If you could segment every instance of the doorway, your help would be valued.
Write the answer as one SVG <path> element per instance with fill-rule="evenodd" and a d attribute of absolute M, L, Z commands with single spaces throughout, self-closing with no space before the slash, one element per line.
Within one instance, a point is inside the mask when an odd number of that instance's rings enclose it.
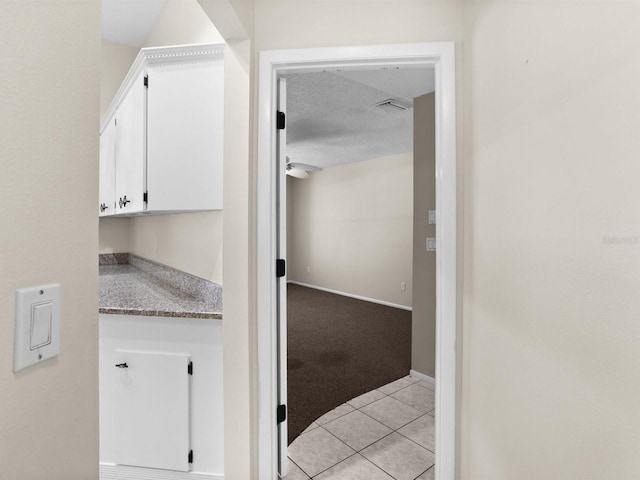
<path fill-rule="evenodd" d="M 277 227 L 278 210 L 282 205 L 278 184 L 286 166 L 284 155 L 277 161 L 276 109 L 277 103 L 277 77 L 287 73 L 313 71 L 323 67 L 371 69 L 388 65 L 433 65 L 435 69 L 436 87 L 436 200 L 438 216 L 436 275 L 437 279 L 436 401 L 436 479 L 455 478 L 455 399 L 456 277 L 455 132 L 454 51 L 452 43 L 402 45 L 262 52 L 260 66 L 260 101 L 258 175 L 258 243 L 258 361 L 260 390 L 259 413 L 259 479 L 273 479 L 278 468 L 279 459 L 286 457 L 286 422 L 281 404 L 286 398 L 286 387 L 283 383 L 282 367 L 287 368 L 278 345 L 287 344 L 280 327 L 279 316 L 286 313 L 286 308 L 279 308 L 278 296 L 282 293 L 282 279 L 276 276 L 279 242 L 282 236 Z"/>
<path fill-rule="evenodd" d="M 427 209 L 435 210 L 434 73 L 432 66 L 400 66 L 363 70 L 335 69 L 283 75 L 286 82 L 286 253 L 287 307 L 287 428 L 289 445 L 320 416 L 348 401 L 407 375 L 412 368 L 433 378 L 435 366 L 435 253 L 425 249 L 425 238 L 434 234 L 436 225 L 427 225 Z M 412 337 L 422 342 L 412 362 Z M 420 131 L 415 150 L 413 131 Z M 378 434 L 387 431 L 378 426 Z"/>

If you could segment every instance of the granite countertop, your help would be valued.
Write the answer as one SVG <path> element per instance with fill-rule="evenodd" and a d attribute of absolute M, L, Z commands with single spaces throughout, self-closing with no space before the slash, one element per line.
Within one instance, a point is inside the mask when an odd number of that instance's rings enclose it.
<path fill-rule="evenodd" d="M 99 277 L 100 291 L 99 314 L 112 314 L 215 319 L 222 319 L 222 286 L 131 254 L 100 255 Z"/>

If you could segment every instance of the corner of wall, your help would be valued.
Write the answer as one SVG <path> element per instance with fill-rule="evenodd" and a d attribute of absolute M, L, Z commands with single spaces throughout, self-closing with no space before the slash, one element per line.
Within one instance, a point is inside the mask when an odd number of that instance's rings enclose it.
<path fill-rule="evenodd" d="M 77 2 L 0 2 L 0 51 L 2 103 L 0 129 L 3 133 L 0 184 L 4 207 L 0 212 L 0 306 L 0 389 L 2 397 L 0 412 L 0 477 L 10 479 L 94 479 L 98 477 L 98 325 L 97 200 L 100 51 L 100 5 L 98 1 Z M 12 372 L 14 289 L 60 282 L 60 355 L 16 373 Z"/>

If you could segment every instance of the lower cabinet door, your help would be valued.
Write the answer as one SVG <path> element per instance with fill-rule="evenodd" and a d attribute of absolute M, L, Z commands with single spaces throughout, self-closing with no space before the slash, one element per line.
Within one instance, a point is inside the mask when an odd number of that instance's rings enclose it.
<path fill-rule="evenodd" d="M 115 462 L 119 464 L 180 471 L 189 471 L 190 433 L 190 393 L 189 356 L 185 354 L 167 354 L 135 352 L 118 350 L 114 367 L 117 371 L 114 377 L 115 449 Z"/>

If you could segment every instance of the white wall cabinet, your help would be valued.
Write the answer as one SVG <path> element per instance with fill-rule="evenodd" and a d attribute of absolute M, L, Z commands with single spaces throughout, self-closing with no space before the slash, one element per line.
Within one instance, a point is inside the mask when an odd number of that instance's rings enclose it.
<path fill-rule="evenodd" d="M 116 131 L 115 124 L 115 117 L 105 127 L 100 137 L 99 178 L 99 216 L 113 215 L 115 211 L 115 135 Z"/>
<path fill-rule="evenodd" d="M 222 209 L 223 104 L 224 82 L 223 45 L 196 45 L 142 49 L 102 121 L 100 139 L 101 165 L 99 215 L 129 215 Z"/>
<path fill-rule="evenodd" d="M 145 118 L 146 86 L 142 83 L 145 79 L 142 72 L 135 77 L 135 81 L 128 90 L 118 107 L 115 118 L 115 127 L 116 131 L 115 142 L 115 213 L 129 213 L 140 212 L 144 210 L 143 195 L 144 191 L 145 149 Z"/>

